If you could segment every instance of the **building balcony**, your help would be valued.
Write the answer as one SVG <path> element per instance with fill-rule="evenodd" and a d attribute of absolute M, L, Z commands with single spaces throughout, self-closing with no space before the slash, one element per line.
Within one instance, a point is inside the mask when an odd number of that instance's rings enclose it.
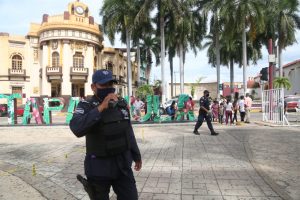
<path fill-rule="evenodd" d="M 62 68 L 61 66 L 57 66 L 55 67 L 46 67 L 46 74 L 48 82 L 51 82 L 55 80 L 62 81 Z"/>
<path fill-rule="evenodd" d="M 17 69 L 8 69 L 8 76 L 9 80 L 16 79 L 21 79 L 25 81 L 26 79 L 26 70 L 24 69 L 19 70 Z"/>
<path fill-rule="evenodd" d="M 82 81 L 87 82 L 88 74 L 88 68 L 80 67 L 71 67 L 70 69 L 70 73 L 71 81 Z"/>
<path fill-rule="evenodd" d="M 125 83 L 125 80 L 123 76 L 119 76 L 119 81 L 118 79 L 119 84 L 121 84 Z"/>
<path fill-rule="evenodd" d="M 112 78 L 115 80 L 117 80 L 117 75 L 112 75 Z"/>
<path fill-rule="evenodd" d="M 138 87 L 139 86 L 139 82 L 137 81 L 135 81 L 134 84 L 135 87 Z"/>
<path fill-rule="evenodd" d="M 144 82 L 147 82 L 147 79 L 143 77 L 140 77 L 140 80 Z"/>

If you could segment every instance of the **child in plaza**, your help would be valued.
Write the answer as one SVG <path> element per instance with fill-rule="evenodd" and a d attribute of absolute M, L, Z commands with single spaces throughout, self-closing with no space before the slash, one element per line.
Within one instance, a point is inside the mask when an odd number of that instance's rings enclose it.
<path fill-rule="evenodd" d="M 188 112 L 191 111 L 193 112 L 194 110 L 194 103 L 192 99 L 192 97 L 189 97 L 188 101 L 185 102 L 185 110 L 184 108 L 187 118 L 187 120 L 189 120 L 189 116 Z"/>
<path fill-rule="evenodd" d="M 238 98 L 235 98 L 233 102 L 233 123 L 236 122 L 237 124 L 237 113 L 239 108 L 238 103 Z"/>
<path fill-rule="evenodd" d="M 232 114 L 233 106 L 231 100 L 232 99 L 228 99 L 227 101 L 226 108 L 226 113 L 225 111 L 226 119 L 226 125 L 228 125 L 228 120 L 230 117 L 230 123 L 232 126 Z"/>
<path fill-rule="evenodd" d="M 138 96 L 133 104 L 134 110 L 133 114 L 134 112 L 134 116 L 135 120 L 139 120 L 141 117 L 141 110 L 144 106 L 144 102 L 140 100 L 140 99 Z"/>
<path fill-rule="evenodd" d="M 219 123 L 223 124 L 224 109 L 224 104 L 222 103 L 220 103 L 219 110 Z"/>
<path fill-rule="evenodd" d="M 218 121 L 219 108 L 219 104 L 218 101 L 215 100 L 213 103 L 212 108 L 211 106 L 212 112 L 212 121 L 215 122 L 213 121 Z"/>

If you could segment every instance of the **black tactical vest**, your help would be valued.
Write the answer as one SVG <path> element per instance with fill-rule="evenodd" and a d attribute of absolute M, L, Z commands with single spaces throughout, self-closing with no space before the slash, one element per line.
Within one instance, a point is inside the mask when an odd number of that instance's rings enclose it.
<path fill-rule="evenodd" d="M 93 126 L 91 131 L 86 135 L 86 146 L 87 154 L 94 155 L 100 157 L 107 157 L 117 155 L 126 151 L 130 149 L 130 145 L 129 136 L 130 127 L 129 114 L 128 109 L 121 108 L 115 107 L 117 108 L 109 108 L 104 110 L 101 114 L 101 119 L 98 123 Z"/>

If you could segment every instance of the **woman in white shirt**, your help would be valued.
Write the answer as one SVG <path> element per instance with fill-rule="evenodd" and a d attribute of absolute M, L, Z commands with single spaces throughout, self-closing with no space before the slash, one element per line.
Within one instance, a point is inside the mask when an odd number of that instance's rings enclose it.
<path fill-rule="evenodd" d="M 227 101 L 225 114 L 226 118 L 226 125 L 228 125 L 228 118 L 230 118 L 230 124 L 232 124 L 232 115 L 233 105 L 231 101 L 231 99 L 228 99 Z"/>

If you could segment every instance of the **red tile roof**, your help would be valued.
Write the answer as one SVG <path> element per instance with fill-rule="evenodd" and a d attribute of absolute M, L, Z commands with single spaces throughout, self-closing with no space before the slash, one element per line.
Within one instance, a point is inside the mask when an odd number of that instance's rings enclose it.
<path fill-rule="evenodd" d="M 300 62 L 300 59 L 293 61 L 284 65 L 283 68 L 293 65 Z"/>

